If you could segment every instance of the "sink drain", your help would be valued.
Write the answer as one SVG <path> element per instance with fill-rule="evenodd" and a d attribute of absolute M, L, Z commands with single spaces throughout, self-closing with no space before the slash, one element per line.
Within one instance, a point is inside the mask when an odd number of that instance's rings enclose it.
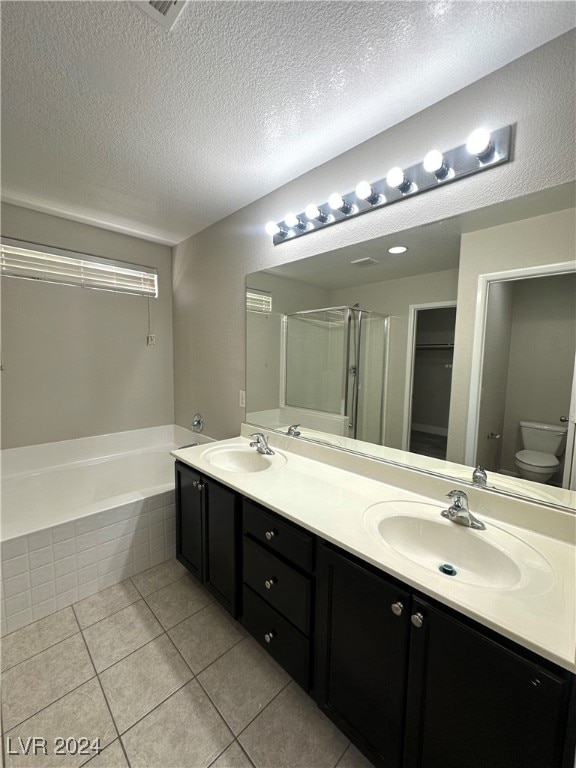
<path fill-rule="evenodd" d="M 456 568 L 450 564 L 446 563 L 442 563 L 439 567 L 440 572 L 446 575 L 450 576 L 454 576 L 458 573 L 457 572 Z"/>

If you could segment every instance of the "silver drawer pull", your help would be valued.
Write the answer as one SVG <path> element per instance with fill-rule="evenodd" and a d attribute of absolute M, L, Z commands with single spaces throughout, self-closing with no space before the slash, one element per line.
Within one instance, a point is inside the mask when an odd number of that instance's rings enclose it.
<path fill-rule="evenodd" d="M 265 532 L 265 538 L 269 541 L 273 539 L 277 534 L 278 533 L 274 530 L 270 530 Z"/>
<path fill-rule="evenodd" d="M 269 590 L 277 583 L 277 579 L 276 577 L 272 577 L 272 578 L 265 580 L 264 583 L 265 588 Z"/>
<path fill-rule="evenodd" d="M 398 601 L 391 605 L 391 609 L 394 615 L 399 616 L 401 616 L 403 612 L 404 607 L 402 603 L 403 602 Z"/>
<path fill-rule="evenodd" d="M 272 630 L 264 635 L 264 639 L 267 644 L 270 644 L 273 639 L 276 635 L 276 632 Z"/>

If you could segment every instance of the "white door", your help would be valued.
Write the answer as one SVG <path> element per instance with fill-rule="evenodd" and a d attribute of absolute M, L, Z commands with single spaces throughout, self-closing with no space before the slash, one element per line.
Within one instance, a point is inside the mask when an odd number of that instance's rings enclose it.
<path fill-rule="evenodd" d="M 568 429 L 567 434 L 563 480 L 562 486 L 567 489 L 576 490 L 576 445 L 575 447 L 576 434 L 576 360 L 575 363 L 571 395 L 571 400 L 568 414 L 560 414 L 560 421 L 567 419 L 566 425 Z"/>

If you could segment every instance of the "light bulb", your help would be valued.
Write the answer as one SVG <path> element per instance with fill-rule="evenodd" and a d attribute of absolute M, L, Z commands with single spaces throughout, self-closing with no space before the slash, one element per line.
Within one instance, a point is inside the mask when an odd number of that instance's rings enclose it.
<path fill-rule="evenodd" d="M 444 165 L 444 158 L 441 152 L 437 150 L 432 150 L 426 154 L 423 162 L 423 166 L 426 171 L 430 173 L 435 173 L 440 170 Z"/>
<path fill-rule="evenodd" d="M 294 227 L 298 226 L 299 222 L 299 221 L 298 217 L 293 213 L 291 212 L 287 214 L 286 214 L 284 218 L 284 221 L 288 227 Z"/>
<path fill-rule="evenodd" d="M 403 246 L 396 246 L 388 249 L 388 253 L 396 255 L 405 253 L 408 249 L 407 247 Z"/>
<path fill-rule="evenodd" d="M 269 221 L 265 226 L 265 230 L 268 235 L 272 236 L 276 235 L 280 233 L 280 228 L 275 222 L 271 221 Z"/>
<path fill-rule="evenodd" d="M 386 181 L 389 186 L 395 188 L 404 193 L 408 191 L 412 185 L 410 181 L 406 176 L 400 167 L 393 167 L 388 173 L 386 177 Z"/>
<path fill-rule="evenodd" d="M 334 210 L 338 210 L 344 205 L 344 201 L 341 195 L 337 193 L 334 193 L 329 196 L 328 202 L 329 206 Z"/>
<path fill-rule="evenodd" d="M 382 197 L 379 193 L 375 192 L 371 185 L 366 181 L 363 180 L 357 184 L 355 191 L 356 196 L 360 199 L 366 200 L 371 206 L 383 201 Z"/>
<path fill-rule="evenodd" d="M 424 170 L 435 175 L 438 180 L 442 180 L 448 177 L 450 173 L 450 169 L 446 162 L 442 153 L 437 150 L 432 150 L 426 154 L 423 163 Z"/>
<path fill-rule="evenodd" d="M 333 217 L 327 214 L 323 211 L 313 204 L 309 204 L 305 209 L 305 214 L 309 220 L 313 221 L 317 221 L 320 223 L 324 223 Z"/>
<path fill-rule="evenodd" d="M 360 181 L 356 187 L 355 192 L 357 197 L 365 200 L 369 198 L 369 197 L 373 195 L 373 191 L 371 185 L 366 181 Z"/>
<path fill-rule="evenodd" d="M 469 153 L 481 159 L 486 157 L 492 153 L 494 148 L 491 139 L 490 134 L 485 128 L 478 128 L 472 132 L 468 138 L 466 145 L 466 148 Z"/>
<path fill-rule="evenodd" d="M 338 210 L 344 214 L 347 215 L 358 210 L 356 207 L 345 201 L 341 195 L 337 193 L 334 193 L 330 195 L 328 202 L 329 206 L 334 210 Z"/>

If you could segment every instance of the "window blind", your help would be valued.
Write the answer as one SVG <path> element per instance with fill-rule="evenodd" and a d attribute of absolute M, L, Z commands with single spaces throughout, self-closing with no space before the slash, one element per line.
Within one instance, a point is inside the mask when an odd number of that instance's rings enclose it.
<path fill-rule="evenodd" d="M 103 258 L 21 241 L 2 238 L 0 245 L 0 272 L 2 276 L 20 278 L 150 297 L 158 297 L 158 282 L 156 269 Z"/>
<path fill-rule="evenodd" d="M 272 297 L 270 293 L 265 291 L 261 291 L 257 289 L 246 289 L 246 310 L 251 311 L 265 313 L 270 313 L 272 310 Z"/>

